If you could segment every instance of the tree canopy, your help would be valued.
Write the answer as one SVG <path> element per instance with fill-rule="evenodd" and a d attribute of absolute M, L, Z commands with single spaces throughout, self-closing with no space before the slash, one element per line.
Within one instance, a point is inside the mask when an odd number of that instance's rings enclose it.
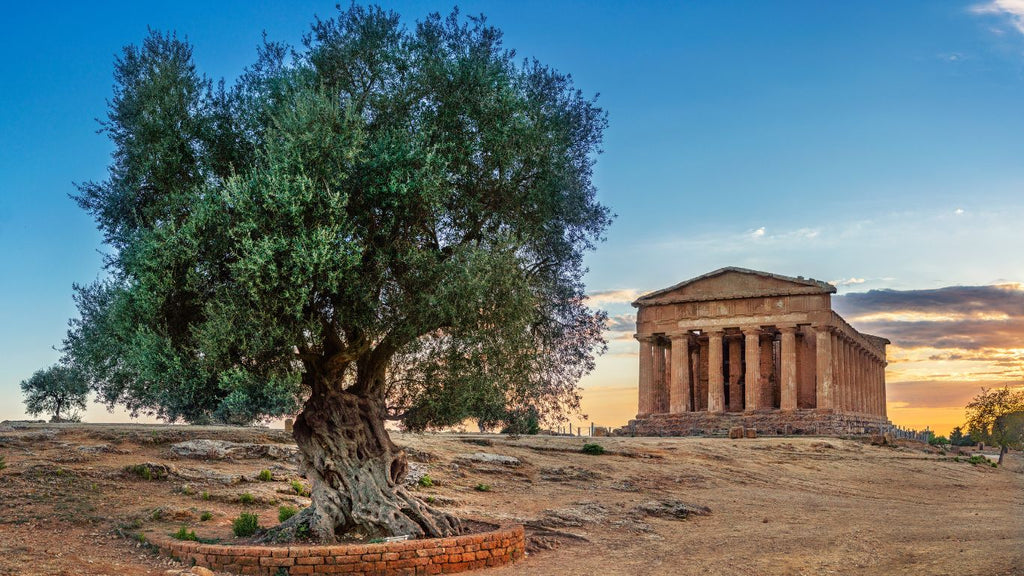
<path fill-rule="evenodd" d="M 600 240 L 611 215 L 597 200 L 591 174 L 606 123 L 606 113 L 574 87 L 571 78 L 503 47 L 501 33 L 480 17 L 430 15 L 409 29 L 392 11 L 353 5 L 331 19 L 315 21 L 299 50 L 267 41 L 253 64 L 229 87 L 200 75 L 192 60 L 192 47 L 172 34 L 151 32 L 140 47 L 128 46 L 115 63 L 115 88 L 103 129 L 116 145 L 107 180 L 81 184 L 75 200 L 94 216 L 110 248 L 104 281 L 76 288 L 81 317 L 73 321 L 65 346 L 105 402 L 171 420 L 245 422 L 294 412 L 305 402 L 295 433 L 307 456 L 330 442 L 318 432 L 338 412 L 360 413 L 366 427 L 348 442 L 379 441 L 372 457 L 395 453 L 376 422 L 387 416 L 417 430 L 477 418 L 489 425 L 510 425 L 578 408 L 578 379 L 592 369 L 594 354 L 603 350 L 603 314 L 584 305 L 583 255 Z M 385 476 L 403 472 L 405 460 L 394 460 Z M 413 514 L 427 532 L 430 523 Z"/>
<path fill-rule="evenodd" d="M 1024 436 L 1024 418 L 1021 417 L 1024 412 L 1024 390 L 1014 389 L 1007 386 L 1002 388 L 984 390 L 967 405 L 967 425 L 972 439 L 980 440 L 1000 447 L 999 464 L 1009 447 L 1020 447 Z"/>
<path fill-rule="evenodd" d="M 60 364 L 56 364 L 48 368 L 35 372 L 29 379 L 22 381 L 20 385 L 25 398 L 26 411 L 34 416 L 44 413 L 51 414 L 53 421 L 77 421 L 81 418 L 77 411 L 85 409 L 89 390 L 89 383 L 81 373 L 72 367 Z"/>

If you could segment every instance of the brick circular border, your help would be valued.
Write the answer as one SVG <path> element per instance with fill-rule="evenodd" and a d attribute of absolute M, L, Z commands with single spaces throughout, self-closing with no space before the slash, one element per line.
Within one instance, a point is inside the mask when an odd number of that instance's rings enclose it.
<path fill-rule="evenodd" d="M 409 575 L 452 573 L 512 563 L 524 557 L 525 536 L 523 525 L 507 525 L 492 531 L 445 538 L 423 539 L 392 543 L 357 545 L 293 546 L 235 546 L 182 541 L 160 534 L 146 534 L 149 543 L 162 554 L 217 571 L 226 571 L 238 574 L 275 576 L 284 573 L 289 575 L 314 574 Z"/>

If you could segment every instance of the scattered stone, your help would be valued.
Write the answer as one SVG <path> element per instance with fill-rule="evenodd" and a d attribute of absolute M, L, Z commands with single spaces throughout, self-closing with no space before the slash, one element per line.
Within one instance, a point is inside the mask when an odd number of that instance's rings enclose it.
<path fill-rule="evenodd" d="M 636 507 L 634 511 L 645 515 L 679 520 L 683 520 L 692 515 L 704 516 L 712 513 L 709 507 L 688 504 L 677 500 L 661 500 L 659 501 L 651 501 L 645 502 Z"/>
<path fill-rule="evenodd" d="M 293 446 L 270 444 L 240 443 L 219 440 L 203 439 L 196 439 L 173 444 L 170 448 L 173 453 L 182 458 L 222 460 L 227 459 L 248 459 L 269 458 L 283 460 L 295 460 L 298 456 L 298 448 Z"/>
<path fill-rule="evenodd" d="M 418 484 L 421 478 L 427 475 L 428 467 L 424 464 L 416 462 L 408 462 L 408 470 L 403 483 L 408 486 L 414 486 Z"/>
<path fill-rule="evenodd" d="M 580 502 L 572 506 L 556 509 L 547 509 L 543 511 L 543 517 L 536 523 L 542 526 L 553 528 L 577 527 L 602 521 L 607 515 L 607 509 L 601 504 L 594 502 Z"/>
<path fill-rule="evenodd" d="M 487 446 L 485 447 L 493 446 L 493 441 L 489 439 L 475 438 L 466 438 L 461 440 L 462 442 L 468 444 L 480 446 Z"/>
<path fill-rule="evenodd" d="M 214 572 L 207 568 L 199 566 L 195 566 L 191 568 L 190 574 L 194 576 L 215 576 Z"/>
<path fill-rule="evenodd" d="M 294 423 L 293 419 L 290 418 L 286 418 L 284 422 L 284 429 L 286 433 L 292 433 L 293 431 Z"/>
<path fill-rule="evenodd" d="M 436 461 L 438 458 L 435 454 L 422 450 L 411 447 L 405 447 L 404 450 L 408 459 L 416 462 L 427 463 Z"/>
<path fill-rule="evenodd" d="M 479 452 L 468 455 L 459 456 L 459 460 L 489 464 L 499 464 L 505 466 L 517 466 L 521 465 L 521 461 L 515 457 L 490 453 Z"/>
<path fill-rule="evenodd" d="M 736 426 L 738 427 L 733 427 L 729 429 L 728 437 L 731 439 L 738 439 L 743 438 L 745 434 L 743 426 Z"/>

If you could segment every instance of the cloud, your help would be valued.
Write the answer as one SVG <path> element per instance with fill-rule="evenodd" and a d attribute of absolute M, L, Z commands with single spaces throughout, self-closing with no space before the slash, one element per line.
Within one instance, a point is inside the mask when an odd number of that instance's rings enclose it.
<path fill-rule="evenodd" d="M 969 9 L 972 13 L 984 15 L 996 15 L 1006 18 L 1015 29 L 1024 34 L 1024 0 L 989 0 L 991 1 L 973 5 Z"/>
<path fill-rule="evenodd" d="M 862 284 L 865 282 L 865 279 L 861 278 L 852 277 L 844 280 L 833 280 L 828 282 L 828 283 L 838 287 Z"/>
<path fill-rule="evenodd" d="M 614 290 L 597 291 L 587 295 L 587 299 L 588 305 L 599 307 L 617 304 L 630 304 L 640 296 L 641 292 L 636 289 L 616 289 Z"/>
<path fill-rule="evenodd" d="M 628 332 L 631 338 L 636 329 L 636 314 L 622 314 L 620 315 L 609 315 L 606 322 L 605 330 L 609 332 Z"/>
<path fill-rule="evenodd" d="M 764 237 L 766 233 L 766 229 L 763 226 L 755 230 L 750 233 L 750 236 L 754 238 L 760 238 Z"/>

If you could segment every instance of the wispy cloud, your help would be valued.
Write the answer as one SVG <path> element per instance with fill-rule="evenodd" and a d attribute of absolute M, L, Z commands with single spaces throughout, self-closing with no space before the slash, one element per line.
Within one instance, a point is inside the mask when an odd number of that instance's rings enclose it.
<path fill-rule="evenodd" d="M 971 13 L 986 15 L 995 15 L 1006 19 L 1020 33 L 1024 34 L 1024 0 L 990 0 L 990 1 L 972 5 L 969 9 Z"/>
<path fill-rule="evenodd" d="M 828 282 L 828 283 L 838 287 L 842 287 L 847 286 L 863 284 L 866 281 L 863 278 L 851 277 L 847 279 L 833 280 Z"/>
<path fill-rule="evenodd" d="M 642 294 L 638 289 L 621 289 L 598 291 L 588 294 L 587 297 L 588 305 L 598 307 L 619 304 L 630 304 Z"/>

